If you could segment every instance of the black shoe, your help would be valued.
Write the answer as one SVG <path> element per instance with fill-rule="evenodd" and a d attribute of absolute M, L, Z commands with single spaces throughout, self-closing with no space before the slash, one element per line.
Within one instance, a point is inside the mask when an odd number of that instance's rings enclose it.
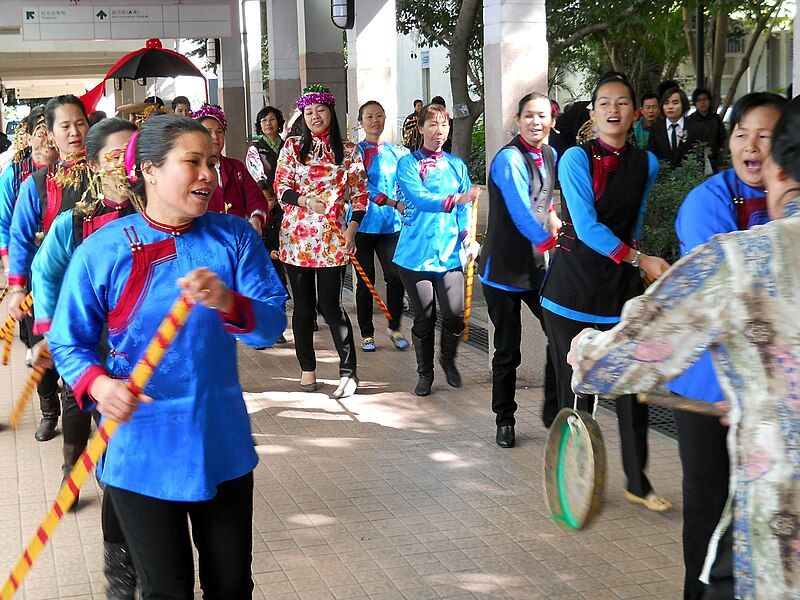
<path fill-rule="evenodd" d="M 106 597 L 115 600 L 135 600 L 136 596 L 137 578 L 130 552 L 126 545 L 107 542 L 104 542 L 104 572 L 106 579 Z"/>
<path fill-rule="evenodd" d="M 496 441 L 497 445 L 503 448 L 512 448 L 515 444 L 515 436 L 514 425 L 506 425 L 502 426 L 497 427 Z"/>
<path fill-rule="evenodd" d="M 55 432 L 58 422 L 58 418 L 43 417 L 40 422 L 40 424 L 35 433 L 35 440 L 42 442 L 49 441 L 55 437 Z"/>
<path fill-rule="evenodd" d="M 455 363 L 456 350 L 459 342 L 460 336 L 443 329 L 441 333 L 441 350 L 439 360 L 440 365 L 445 373 L 447 383 L 452 387 L 459 388 L 462 384 L 462 380 L 460 374 L 457 369 Z"/>
<path fill-rule="evenodd" d="M 434 379 L 433 374 L 428 375 L 420 375 L 418 382 L 414 390 L 414 394 L 418 396 L 426 396 L 430 395 L 433 381 Z"/>
<path fill-rule="evenodd" d="M 278 344 L 283 344 L 287 343 L 287 340 L 284 335 L 281 335 L 276 341 L 275 343 Z"/>

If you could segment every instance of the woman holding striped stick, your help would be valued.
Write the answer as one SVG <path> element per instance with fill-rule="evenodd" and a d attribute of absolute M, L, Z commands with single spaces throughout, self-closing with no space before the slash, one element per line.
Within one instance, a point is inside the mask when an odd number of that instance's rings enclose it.
<path fill-rule="evenodd" d="M 249 421 L 237 375 L 235 338 L 254 346 L 271 346 L 285 328 L 285 291 L 273 270 L 260 238 L 246 221 L 223 214 L 205 213 L 216 184 L 215 165 L 218 159 L 205 128 L 187 118 L 165 115 L 153 117 L 141 128 L 129 170 L 138 181 L 135 190 L 146 197 L 146 211 L 111 222 L 78 247 L 68 268 L 51 327 L 49 345 L 57 367 L 84 409 L 96 407 L 103 416 L 122 423 L 97 471 L 112 499 L 135 565 L 143 597 L 192 597 L 194 586 L 193 542 L 200 555 L 200 581 L 207 598 L 250 598 L 252 594 L 252 472 L 259 460 L 252 446 Z M 160 367 L 141 394 L 134 394 L 124 382 L 155 331 L 165 309 L 181 290 L 198 305 L 165 355 Z M 102 362 L 96 350 L 104 325 L 108 326 L 108 358 Z"/>

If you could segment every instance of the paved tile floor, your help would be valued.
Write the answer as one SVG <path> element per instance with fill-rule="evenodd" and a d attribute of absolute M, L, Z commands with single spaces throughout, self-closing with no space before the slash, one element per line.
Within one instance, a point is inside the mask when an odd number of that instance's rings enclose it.
<path fill-rule="evenodd" d="M 542 391 L 522 387 L 518 393 L 517 447 L 506 451 L 495 446 L 486 353 L 464 346 L 458 360 L 466 384 L 459 391 L 447 387 L 438 366 L 433 396 L 419 399 L 410 393 L 415 381 L 413 352 L 390 349 L 387 337 L 378 335 L 379 352 L 359 355 L 360 393 L 342 402 L 329 399 L 336 379 L 336 362 L 327 328 L 318 334 L 320 392 L 311 394 L 297 392 L 299 372 L 291 343 L 264 351 L 241 349 L 241 377 L 261 460 L 255 473 L 254 556 L 253 567 L 257 598 L 295 599 L 558 598 L 679 598 L 683 577 L 680 536 L 680 469 L 675 442 L 654 432 L 650 438 L 650 476 L 657 489 L 675 502 L 676 509 L 662 516 L 625 502 L 616 423 L 606 412 L 598 416 L 609 450 L 609 474 L 603 513 L 586 532 L 564 534 L 549 520 L 541 483 L 545 431 L 537 418 Z M 19 430 L 0 430 L 0 572 L 5 574 L 47 510 L 60 482 L 61 438 L 38 444 L 32 436 L 38 417 L 37 402 L 30 403 Z M 20 599 L 104 598 L 100 520 L 100 491 L 93 479 L 87 482 L 78 511 L 69 513 L 25 582 Z M 26 376 L 20 343 L 16 342 L 11 366 L 0 367 L 0 422 L 4 422 Z"/>

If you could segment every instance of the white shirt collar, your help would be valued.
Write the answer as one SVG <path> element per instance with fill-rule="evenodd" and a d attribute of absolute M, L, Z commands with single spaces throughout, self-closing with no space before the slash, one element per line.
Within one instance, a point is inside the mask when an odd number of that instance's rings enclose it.
<path fill-rule="evenodd" d="M 681 132 L 685 130 L 685 117 L 683 114 L 680 119 L 676 123 L 678 126 L 677 132 Z M 671 132 L 671 125 L 673 124 L 670 120 L 665 118 L 666 125 L 666 129 L 668 136 Z"/>

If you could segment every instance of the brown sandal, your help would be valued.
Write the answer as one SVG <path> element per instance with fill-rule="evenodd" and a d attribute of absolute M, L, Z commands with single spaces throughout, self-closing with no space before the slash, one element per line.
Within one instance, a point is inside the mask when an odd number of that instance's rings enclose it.
<path fill-rule="evenodd" d="M 672 503 L 665 498 L 652 491 L 648 495 L 647 497 L 641 497 L 626 491 L 625 494 L 625 498 L 631 503 L 641 505 L 654 512 L 666 512 L 672 508 Z"/>

